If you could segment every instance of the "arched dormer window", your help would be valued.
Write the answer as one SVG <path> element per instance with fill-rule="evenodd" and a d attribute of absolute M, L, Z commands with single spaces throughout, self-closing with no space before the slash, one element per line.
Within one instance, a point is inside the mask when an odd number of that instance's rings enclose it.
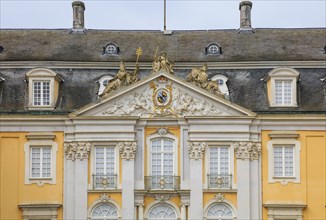
<path fill-rule="evenodd" d="M 205 49 L 206 55 L 221 55 L 222 53 L 222 49 L 220 45 L 216 43 L 210 43 Z"/>
<path fill-rule="evenodd" d="M 299 76 L 299 72 L 293 69 L 287 68 L 278 68 L 269 72 L 263 80 L 267 83 L 268 99 L 271 107 L 297 107 L 297 83 Z"/>
<path fill-rule="evenodd" d="M 33 110 L 52 110 L 56 107 L 55 105 L 57 101 L 59 92 L 59 83 L 64 81 L 58 74 L 53 71 L 49 69 L 43 68 L 36 68 L 26 73 L 28 84 L 28 109 Z"/>

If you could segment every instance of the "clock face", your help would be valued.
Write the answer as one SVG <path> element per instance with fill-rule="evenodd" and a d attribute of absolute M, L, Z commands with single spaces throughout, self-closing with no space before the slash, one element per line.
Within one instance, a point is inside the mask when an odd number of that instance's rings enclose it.
<path fill-rule="evenodd" d="M 167 105 L 170 101 L 170 95 L 169 91 L 168 91 L 165 89 L 159 89 L 156 93 L 156 99 L 155 97 L 157 105 L 162 107 Z"/>

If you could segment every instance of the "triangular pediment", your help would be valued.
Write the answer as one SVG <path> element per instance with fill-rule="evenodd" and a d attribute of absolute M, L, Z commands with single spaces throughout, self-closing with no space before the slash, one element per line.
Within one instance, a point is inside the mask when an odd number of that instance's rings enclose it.
<path fill-rule="evenodd" d="M 159 117 L 174 117 L 178 118 L 192 116 L 198 117 L 241 116 L 253 116 L 256 114 L 249 110 L 235 104 L 225 99 L 180 78 L 169 73 L 163 72 L 152 74 L 141 80 L 128 86 L 122 87 L 106 95 L 94 103 L 92 103 L 72 113 L 71 116 L 103 116 L 126 117 L 154 118 Z"/>

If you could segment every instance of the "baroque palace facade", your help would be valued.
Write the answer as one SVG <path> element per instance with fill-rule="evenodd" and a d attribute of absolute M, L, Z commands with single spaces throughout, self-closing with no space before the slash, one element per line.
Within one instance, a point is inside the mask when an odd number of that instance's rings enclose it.
<path fill-rule="evenodd" d="M 241 26 L 238 30 L 186 31 L 125 31 L 89 30 L 84 28 L 84 2 L 73 2 L 73 28 L 56 30 L 0 30 L 0 193 L 0 219 L 139 219 L 190 219 L 326 219 L 326 60 L 325 29 L 252 29 L 250 17 L 252 2 L 242 1 L 239 6 Z"/>

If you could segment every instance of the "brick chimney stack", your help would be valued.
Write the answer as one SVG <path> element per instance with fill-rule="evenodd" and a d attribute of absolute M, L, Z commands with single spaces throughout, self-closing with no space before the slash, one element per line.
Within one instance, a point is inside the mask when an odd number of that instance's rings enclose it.
<path fill-rule="evenodd" d="M 81 1 L 75 1 L 72 3 L 73 13 L 73 30 L 84 30 L 84 16 L 85 6 L 83 2 Z"/>
<path fill-rule="evenodd" d="M 240 15 L 240 31 L 243 30 L 252 30 L 251 23 L 251 16 L 252 2 L 250 1 L 241 1 L 239 5 Z"/>

